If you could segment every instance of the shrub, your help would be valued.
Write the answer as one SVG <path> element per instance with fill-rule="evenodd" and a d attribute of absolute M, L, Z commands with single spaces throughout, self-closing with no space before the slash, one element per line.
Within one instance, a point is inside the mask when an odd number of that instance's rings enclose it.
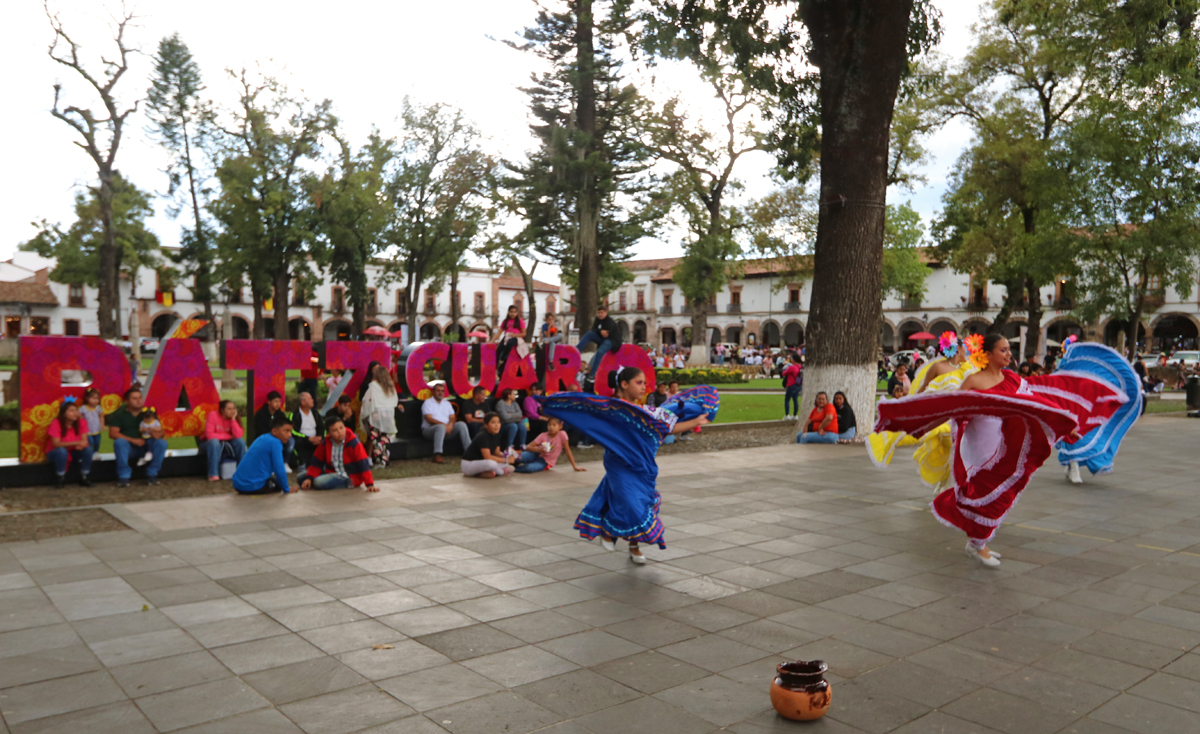
<path fill-rule="evenodd" d="M 716 368 L 697 368 L 669 369 L 665 368 L 656 370 L 656 382 L 668 382 L 674 379 L 685 385 L 714 384 L 732 384 L 745 382 L 746 378 L 740 371 Z"/>
<path fill-rule="evenodd" d="M 19 430 L 20 420 L 20 408 L 19 401 L 14 400 L 0 405 L 0 430 Z"/>

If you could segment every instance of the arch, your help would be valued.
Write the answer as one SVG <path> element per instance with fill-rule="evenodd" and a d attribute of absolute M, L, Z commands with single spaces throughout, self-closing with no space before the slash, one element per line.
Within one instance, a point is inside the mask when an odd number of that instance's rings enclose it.
<path fill-rule="evenodd" d="M 761 343 L 765 346 L 771 348 L 776 348 L 781 346 L 781 337 L 782 337 L 780 325 L 772 319 L 769 319 L 762 324 L 762 332 Z"/>
<path fill-rule="evenodd" d="M 984 318 L 980 317 L 971 317 L 964 321 L 961 328 L 960 336 L 979 334 L 986 334 L 991 322 Z"/>
<path fill-rule="evenodd" d="M 662 345 L 672 345 L 676 344 L 676 332 L 674 328 L 670 327 L 664 327 L 660 330 L 661 334 L 660 341 Z"/>
<path fill-rule="evenodd" d="M 800 321 L 792 320 L 785 323 L 783 331 L 783 343 L 788 347 L 797 347 L 803 344 L 805 340 L 805 330 L 804 326 Z"/>
<path fill-rule="evenodd" d="M 406 324 L 406 322 L 402 320 L 396 321 L 389 325 L 387 328 L 390 333 L 400 332 Z"/>
<path fill-rule="evenodd" d="M 249 320 L 240 314 L 235 313 L 231 314 L 232 339 L 249 339 L 252 332 L 251 324 Z"/>
<path fill-rule="evenodd" d="M 312 330 L 311 325 L 308 320 L 300 316 L 289 318 L 288 327 L 289 325 L 289 338 L 293 340 L 306 341 L 311 341 Z"/>
<path fill-rule="evenodd" d="M 1062 316 L 1051 319 L 1045 326 L 1047 340 L 1052 340 L 1061 344 L 1067 338 L 1073 334 L 1080 338 L 1084 337 L 1084 326 L 1076 319 L 1069 316 Z"/>
<path fill-rule="evenodd" d="M 263 331 L 265 338 L 272 339 L 274 338 L 274 317 L 263 317 L 262 321 L 263 323 Z"/>
<path fill-rule="evenodd" d="M 726 328 L 726 342 L 736 344 L 741 344 L 741 340 L 743 331 L 743 327 L 735 325 L 736 326 L 730 326 Z"/>
<path fill-rule="evenodd" d="M 376 319 L 369 319 L 364 322 L 364 328 L 375 327 L 385 328 L 383 323 Z"/>
<path fill-rule="evenodd" d="M 714 346 L 722 341 L 722 333 L 719 327 L 711 326 L 709 327 L 710 333 L 710 346 Z M 690 334 L 690 327 L 688 327 L 689 331 Z"/>
<path fill-rule="evenodd" d="M 1120 332 L 1125 332 L 1125 348 L 1130 349 L 1129 326 L 1126 320 L 1115 318 L 1110 318 L 1104 324 L 1102 332 L 1104 344 L 1116 348 L 1118 344 L 1118 336 Z M 1139 325 L 1136 351 L 1143 351 L 1146 344 L 1147 324 L 1143 320 Z"/>
<path fill-rule="evenodd" d="M 1200 324 L 1193 315 L 1175 312 L 1170 312 L 1158 315 L 1151 324 L 1153 351 L 1163 353 L 1181 349 L 1196 349 L 1200 332 Z"/>
<path fill-rule="evenodd" d="M 427 321 L 419 327 L 419 337 L 421 341 L 435 341 L 440 340 L 442 333 L 441 327 L 434 321 Z"/>
<path fill-rule="evenodd" d="M 457 343 L 466 341 L 466 331 L 462 324 L 456 323 L 448 326 L 445 331 L 445 334 L 453 337 L 452 341 Z"/>
<path fill-rule="evenodd" d="M 647 326 L 645 322 L 639 319 L 634 322 L 633 327 L 632 339 L 634 343 L 641 344 L 648 341 L 647 334 Z"/>
<path fill-rule="evenodd" d="M 153 338 L 161 339 L 166 337 L 169 330 L 174 322 L 182 318 L 179 314 L 173 311 L 159 311 L 153 318 L 150 325 L 150 333 Z"/>
<path fill-rule="evenodd" d="M 898 348 L 908 348 L 913 345 L 911 343 L 911 335 L 920 332 L 925 331 L 925 324 L 921 320 L 913 318 L 908 318 L 901 321 L 897 328 L 897 332 L 899 336 L 898 342 L 895 346 Z"/>
<path fill-rule="evenodd" d="M 623 343 L 629 343 L 630 339 L 630 328 L 628 323 L 624 320 L 617 320 L 618 331 L 620 338 Z"/>
<path fill-rule="evenodd" d="M 894 326 L 885 319 L 881 325 L 880 346 L 886 352 L 894 352 L 896 349 L 896 335 Z"/>
<path fill-rule="evenodd" d="M 338 319 L 334 319 L 325 322 L 323 326 L 323 341 L 346 341 L 350 339 L 352 331 L 352 327 L 350 323 L 344 320 Z"/>
<path fill-rule="evenodd" d="M 948 331 L 959 332 L 959 326 L 951 319 L 944 317 L 938 317 L 931 321 L 929 326 L 928 331 L 940 337 L 943 332 Z"/>

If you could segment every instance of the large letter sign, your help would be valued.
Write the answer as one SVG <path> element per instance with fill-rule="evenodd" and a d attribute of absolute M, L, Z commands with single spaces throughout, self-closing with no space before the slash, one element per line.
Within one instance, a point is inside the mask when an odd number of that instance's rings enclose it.
<path fill-rule="evenodd" d="M 343 379 L 346 383 L 340 393 L 355 396 L 359 387 L 368 376 L 366 368 L 373 360 L 391 369 L 392 351 L 387 343 L 382 341 L 367 342 L 331 341 L 324 344 L 325 369 L 330 370 L 338 369 L 351 371 L 348 383 L 344 374 Z M 326 411 L 333 407 L 332 403 L 338 397 L 331 393 L 328 402 L 321 410 Z"/>
<path fill-rule="evenodd" d="M 148 377 L 145 389 L 145 405 L 156 409 L 167 437 L 190 436 L 202 436 L 208 414 L 217 410 L 220 397 L 200 341 L 187 338 L 170 338 L 163 340 Z M 186 395 L 189 410 L 178 409 L 181 393 Z"/>
<path fill-rule="evenodd" d="M 602 360 L 596 376 L 595 385 L 595 394 L 607 397 L 612 397 L 614 390 L 608 385 L 609 373 L 625 367 L 635 367 L 641 370 L 646 378 L 646 390 L 648 394 L 656 389 L 655 369 L 646 351 L 634 344 L 624 344 L 617 351 L 606 354 Z"/>
<path fill-rule="evenodd" d="M 476 385 L 482 386 L 490 392 L 494 392 L 497 384 L 496 369 L 496 354 L 498 345 L 493 342 L 479 345 L 480 355 L 480 378 L 477 383 L 472 383 L 469 376 L 472 345 L 461 343 L 451 344 L 450 359 L 449 382 L 451 389 L 448 393 L 464 398 L 471 396 Z"/>
<path fill-rule="evenodd" d="M 407 358 L 405 373 L 405 381 L 409 392 L 419 400 L 425 400 L 432 396 L 432 391 L 424 376 L 424 369 L 428 362 L 441 360 L 445 361 L 450 355 L 450 345 L 442 342 L 429 342 L 416 347 Z"/>
<path fill-rule="evenodd" d="M 101 406 L 106 413 L 116 410 L 122 403 L 122 396 L 131 384 L 130 366 L 121 349 L 97 337 L 21 336 L 19 342 L 19 367 L 21 416 L 20 435 L 20 462 L 35 463 L 45 460 L 46 429 L 57 416 L 63 401 L 69 396 L 80 402 L 88 387 L 101 391 Z M 86 371 L 92 375 L 92 384 L 62 385 L 62 370 Z"/>
<path fill-rule="evenodd" d="M 543 347 L 539 354 L 539 365 L 545 365 L 542 375 L 546 394 L 567 391 L 577 382 L 577 376 L 581 366 L 581 355 L 576 347 L 564 345 L 555 345 L 553 349 L 553 364 L 549 358 L 542 358 L 550 352 L 550 347 Z"/>
<path fill-rule="evenodd" d="M 311 364 L 311 343 L 306 341 L 260 340 L 230 340 L 223 343 L 221 355 L 221 367 L 225 369 L 243 369 L 248 371 L 247 377 L 248 393 L 252 396 L 248 408 L 247 424 L 252 425 L 252 416 L 267 400 L 267 394 L 272 391 L 278 391 L 282 397 L 286 395 L 286 371 L 308 369 Z"/>

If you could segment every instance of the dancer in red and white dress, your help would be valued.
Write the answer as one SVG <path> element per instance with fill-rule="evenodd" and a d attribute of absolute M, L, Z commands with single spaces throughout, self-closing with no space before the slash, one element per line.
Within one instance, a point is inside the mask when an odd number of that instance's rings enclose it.
<path fill-rule="evenodd" d="M 967 555 L 992 568 L 1000 564 L 999 555 L 986 547 L 1034 473 L 1052 455 L 1056 441 L 1070 442 L 1107 421 L 1128 398 L 1118 387 L 1082 374 L 1058 374 L 1025 378 L 1005 369 L 1012 359 L 1007 340 L 998 335 L 988 335 L 974 358 L 982 370 L 965 380 L 959 391 L 928 393 L 880 403 L 877 430 L 903 431 L 918 437 L 950 420 L 954 444 L 953 479 L 955 486 L 940 493 L 931 504 L 935 517 L 944 524 L 963 530 L 968 535 Z"/>

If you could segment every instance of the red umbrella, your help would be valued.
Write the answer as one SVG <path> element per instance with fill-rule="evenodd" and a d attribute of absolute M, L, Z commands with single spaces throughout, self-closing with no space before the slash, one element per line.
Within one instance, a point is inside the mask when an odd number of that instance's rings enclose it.
<path fill-rule="evenodd" d="M 909 335 L 908 339 L 917 340 L 929 340 L 937 338 L 934 334 L 927 332 L 922 331 L 914 334 Z"/>
<path fill-rule="evenodd" d="M 488 333 L 476 330 L 468 333 L 467 336 L 470 338 L 481 338 L 486 339 L 491 337 Z"/>
<path fill-rule="evenodd" d="M 372 326 L 361 332 L 365 335 L 385 337 L 389 337 L 389 332 L 381 326 Z"/>

